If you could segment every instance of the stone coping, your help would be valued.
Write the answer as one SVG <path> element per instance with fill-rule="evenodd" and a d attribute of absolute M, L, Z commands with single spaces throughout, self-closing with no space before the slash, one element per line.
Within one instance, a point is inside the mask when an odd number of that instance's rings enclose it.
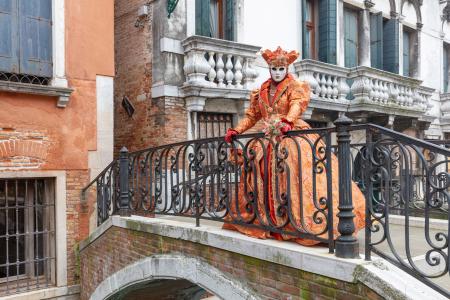
<path fill-rule="evenodd" d="M 80 252 L 98 238 L 112 226 L 154 234 L 176 239 L 189 241 L 279 264 L 328 277 L 348 282 L 360 282 L 373 290 L 387 299 L 446 299 L 445 297 L 413 277 L 386 261 L 379 258 L 368 261 L 361 259 L 344 259 L 338 258 L 333 254 L 328 253 L 328 248 L 322 247 L 306 247 L 294 243 L 271 240 L 260 240 L 229 230 L 224 230 L 217 226 L 202 225 L 198 228 L 193 224 L 168 219 L 134 216 L 128 217 L 112 216 L 95 230 L 88 238 L 80 243 Z"/>
<path fill-rule="evenodd" d="M 448 220 L 436 219 L 430 218 L 428 219 L 429 223 L 429 228 L 431 229 L 440 230 L 444 230 L 444 231 L 448 230 Z M 425 228 L 425 218 L 421 217 L 411 217 L 410 215 L 409 220 L 409 227 Z M 405 218 L 404 216 L 394 215 L 389 215 L 389 220 L 391 224 L 400 225 L 405 225 Z"/>

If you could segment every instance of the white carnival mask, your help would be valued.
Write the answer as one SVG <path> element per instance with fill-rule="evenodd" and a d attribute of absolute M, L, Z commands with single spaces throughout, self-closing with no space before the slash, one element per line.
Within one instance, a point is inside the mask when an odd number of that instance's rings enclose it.
<path fill-rule="evenodd" d="M 286 77 L 287 73 L 287 67 L 285 66 L 270 66 L 270 73 L 272 80 L 273 80 L 278 83 L 279 82 L 280 82 Z"/>

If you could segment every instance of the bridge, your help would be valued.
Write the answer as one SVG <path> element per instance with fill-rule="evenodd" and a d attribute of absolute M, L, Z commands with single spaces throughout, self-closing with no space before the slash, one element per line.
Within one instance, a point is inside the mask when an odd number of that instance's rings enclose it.
<path fill-rule="evenodd" d="M 97 227 L 81 245 L 79 253 L 82 299 L 195 299 L 448 299 L 450 283 L 448 277 L 448 197 L 449 179 L 448 166 L 450 151 L 443 146 L 420 140 L 372 124 L 354 125 L 344 117 L 335 122 L 336 127 L 289 132 L 281 141 L 270 142 L 261 134 L 241 135 L 229 145 L 219 138 L 190 141 L 157 147 L 131 153 L 125 149 L 84 191 L 83 202 L 95 203 Z M 285 153 L 283 143 L 289 140 L 303 139 L 307 141 L 313 158 L 313 168 L 302 172 L 312 172 L 312 181 L 326 179 L 326 191 L 313 189 L 315 210 L 313 216 L 295 217 L 291 206 L 289 167 L 285 162 L 292 153 Z M 248 176 L 256 167 L 253 149 L 256 144 L 274 149 L 278 182 L 275 194 L 278 202 L 277 219 L 265 218 L 269 213 L 268 205 L 258 203 L 258 192 L 270 189 L 268 179 L 262 180 L 262 190 L 250 189 L 257 182 Z M 319 245 L 307 247 L 286 241 L 256 239 L 234 231 L 223 229 L 222 224 L 233 224 L 261 229 L 282 235 L 315 240 Z M 366 205 L 365 229 L 355 235 L 352 201 L 352 179 L 364 193 Z M 332 190 L 332 173 L 339 173 L 339 194 Z M 242 208 L 236 204 L 238 191 L 244 191 L 247 204 Z M 352 143 L 355 136 L 365 137 L 364 143 Z M 339 224 L 337 238 L 333 233 L 333 224 Z M 305 220 L 311 217 L 315 224 L 309 226 Z M 333 197 L 338 197 L 338 207 L 333 206 Z M 332 163 L 336 156 L 339 164 Z"/>

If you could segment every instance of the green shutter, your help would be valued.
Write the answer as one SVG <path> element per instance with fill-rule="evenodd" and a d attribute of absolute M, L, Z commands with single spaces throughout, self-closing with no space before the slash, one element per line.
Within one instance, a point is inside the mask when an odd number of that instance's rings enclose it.
<path fill-rule="evenodd" d="M 399 24 L 398 19 L 390 19 L 384 23 L 383 30 L 383 69 L 389 72 L 395 73 L 399 74 Z"/>
<path fill-rule="evenodd" d="M 225 3 L 225 39 L 230 41 L 234 41 L 235 39 L 235 17 L 234 19 L 235 7 L 234 0 L 226 0 Z"/>
<path fill-rule="evenodd" d="M 310 53 L 310 49 L 309 40 L 307 37 L 308 33 L 307 32 L 306 24 L 307 16 L 307 1 L 305 0 L 301 0 L 302 18 L 302 52 L 304 52 L 300 55 L 305 59 L 309 58 L 311 57 Z"/>
<path fill-rule="evenodd" d="M 410 76 L 410 33 L 406 31 L 403 31 L 403 76 Z"/>
<path fill-rule="evenodd" d="M 383 21 L 382 12 L 375 14 L 371 14 L 370 23 L 370 30 L 371 52 L 371 65 L 373 68 L 382 69 L 383 67 Z"/>
<path fill-rule="evenodd" d="M 196 0 L 195 13 L 196 11 L 196 35 L 206 36 L 207 37 L 211 37 L 210 25 L 209 21 L 210 17 L 210 1 L 208 0 Z"/>
<path fill-rule="evenodd" d="M 6 72 L 17 73 L 19 72 L 18 37 L 18 21 L 17 0 L 0 0 L 0 71 Z"/>
<path fill-rule="evenodd" d="M 344 9 L 344 45 L 345 63 L 345 67 L 356 67 L 358 64 L 358 16 L 357 12 L 350 10 Z"/>
<path fill-rule="evenodd" d="M 336 20 L 337 16 L 336 4 L 336 0 L 319 0 L 319 4 L 318 8 L 319 14 L 319 60 L 325 62 L 329 63 L 336 64 L 337 60 L 336 58 L 337 40 L 336 34 L 337 30 L 337 24 Z"/>
<path fill-rule="evenodd" d="M 449 73 L 448 62 L 449 64 L 448 57 L 449 53 L 447 48 L 444 44 L 443 53 L 443 70 L 444 88 L 444 93 L 448 92 L 449 77 Z"/>

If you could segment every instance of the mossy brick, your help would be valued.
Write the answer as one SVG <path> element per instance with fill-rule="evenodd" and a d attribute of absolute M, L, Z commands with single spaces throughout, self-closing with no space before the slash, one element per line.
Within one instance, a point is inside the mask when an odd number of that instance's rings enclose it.
<path fill-rule="evenodd" d="M 367 289 L 365 295 L 366 293 L 366 299 L 373 300 L 380 300 L 385 298 L 382 297 L 374 291 Z"/>
<path fill-rule="evenodd" d="M 83 273 L 90 274 L 90 278 L 85 285 L 91 292 L 104 278 L 143 257 L 164 253 L 182 253 L 189 256 L 197 257 L 215 267 L 225 274 L 242 282 L 255 291 L 255 294 L 263 295 L 269 299 L 290 299 L 294 300 L 301 299 L 338 299 L 347 296 L 352 299 L 366 299 L 361 295 L 371 295 L 372 299 L 380 299 L 376 293 L 370 293 L 369 289 L 361 284 L 348 283 L 270 262 L 215 248 L 202 244 L 184 241 L 149 233 L 137 232 L 132 229 L 127 229 L 111 227 L 98 239 L 82 250 L 81 257 L 83 268 Z M 97 271 L 95 266 L 99 264 L 109 266 L 102 272 Z M 83 299 L 87 299 L 87 294 L 83 292 Z M 117 245 L 124 245 L 124 247 L 117 247 Z"/>
<path fill-rule="evenodd" d="M 280 292 L 287 293 L 292 295 L 296 295 L 299 294 L 300 290 L 301 289 L 297 286 L 283 283 L 284 282 L 276 281 L 276 287 Z"/>
<path fill-rule="evenodd" d="M 341 290 L 337 290 L 336 296 L 336 300 L 363 300 L 364 298 L 360 297 L 362 296 L 352 294 Z"/>
<path fill-rule="evenodd" d="M 336 289 L 318 284 L 314 282 L 308 282 L 308 290 L 312 292 L 332 298 L 335 298 L 336 296 Z"/>
<path fill-rule="evenodd" d="M 309 281 L 318 283 L 318 284 L 334 288 L 338 288 L 338 280 L 331 278 L 319 275 L 312 273 L 306 272 L 302 272 L 301 277 L 302 275 L 302 279 Z"/>

